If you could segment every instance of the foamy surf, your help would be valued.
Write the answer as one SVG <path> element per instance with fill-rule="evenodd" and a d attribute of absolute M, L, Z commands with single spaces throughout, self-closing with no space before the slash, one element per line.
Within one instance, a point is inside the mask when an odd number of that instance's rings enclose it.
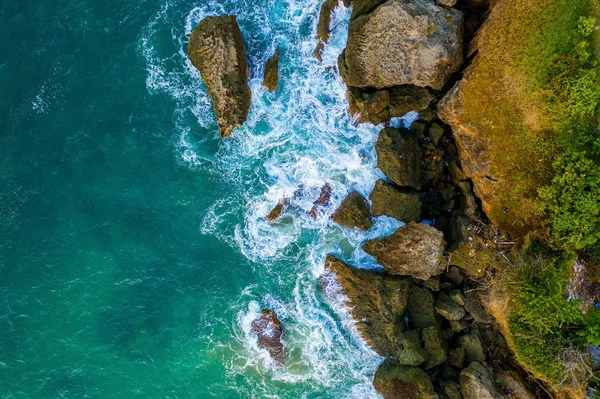
<path fill-rule="evenodd" d="M 175 12 L 177 1 L 168 2 L 146 28 L 139 47 L 148 69 L 147 89 L 152 93 L 166 93 L 176 104 L 174 146 L 179 161 L 188 168 L 205 170 L 227 182 L 232 191 L 211 206 L 201 222 L 201 232 L 223 241 L 252 261 L 256 273 L 269 281 L 269 288 L 249 286 L 232 305 L 232 342 L 220 342 L 234 353 L 227 365 L 234 382 L 240 377 L 246 385 L 238 393 L 252 397 L 294 397 L 289 387 L 299 383 L 313 388 L 300 397 L 319 397 L 326 393 L 335 395 L 328 397 L 379 398 L 370 381 L 381 359 L 361 341 L 340 294 L 326 301 L 317 280 L 323 273 L 326 254 L 334 253 L 354 265 L 367 268 L 378 268 L 376 261 L 360 249 L 366 240 L 392 234 L 402 223 L 387 217 L 375 218 L 373 227 L 367 232 L 345 228 L 332 222 L 331 215 L 347 195 L 355 189 L 367 198 L 378 178 L 384 177 L 376 168 L 375 144 L 380 127 L 355 123 L 348 113 L 345 85 L 337 72 L 337 59 L 344 47 L 350 11 L 341 5 L 332 15 L 332 35 L 319 63 L 313 56 L 317 21 L 321 0 L 289 1 L 245 6 L 234 1 L 198 1 L 195 7 L 183 14 Z M 225 140 L 219 140 L 211 102 L 198 72 L 188 61 L 186 53 L 187 39 L 198 22 L 207 15 L 236 14 L 245 38 L 251 75 L 252 104 L 247 122 Z M 251 332 L 251 324 L 264 307 L 274 309 L 283 323 L 289 359 L 282 367 L 275 366 L 266 351 L 258 347 L 256 337 Z M 281 46 L 279 87 L 274 93 L 261 87 L 264 64 L 277 46 Z M 331 199 L 314 220 L 308 214 L 325 183 L 331 186 Z M 166 26 L 179 49 L 176 54 L 163 52 L 158 44 Z M 267 222 L 266 215 L 284 198 L 290 203 L 275 222 Z M 394 126 L 409 126 L 417 117 L 416 112 L 391 121 Z"/>

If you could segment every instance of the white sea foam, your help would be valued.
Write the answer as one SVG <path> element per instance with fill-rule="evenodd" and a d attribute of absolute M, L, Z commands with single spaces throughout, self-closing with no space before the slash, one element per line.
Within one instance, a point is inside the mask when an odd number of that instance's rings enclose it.
<path fill-rule="evenodd" d="M 176 102 L 174 146 L 180 163 L 190 168 L 205 170 L 218 176 L 236 189 L 234 195 L 219 200 L 209 208 L 200 226 L 202 233 L 212 235 L 237 249 L 273 280 L 270 284 L 288 288 L 277 290 L 282 296 L 258 291 L 258 286 L 247 287 L 232 307 L 235 317 L 231 327 L 242 349 L 232 348 L 235 353 L 227 367 L 233 375 L 253 375 L 258 382 L 243 394 L 253 397 L 281 397 L 267 381 L 311 384 L 317 393 L 348 386 L 339 397 L 358 398 L 377 398 L 370 380 L 381 359 L 358 338 L 354 323 L 343 303 L 345 299 L 336 293 L 329 302 L 324 301 L 317 280 L 322 274 L 326 254 L 333 253 L 360 267 L 378 268 L 377 262 L 359 248 L 366 240 L 390 234 L 403 224 L 388 217 L 375 218 L 373 227 L 366 232 L 344 228 L 331 222 L 331 215 L 348 193 L 355 190 L 367 197 L 381 173 L 377 169 L 374 147 L 380 127 L 364 124 L 356 125 L 348 114 L 345 87 L 336 69 L 337 59 L 345 45 L 350 10 L 340 6 L 332 15 L 332 34 L 320 64 L 313 56 L 317 19 L 321 0 L 289 0 L 249 6 L 233 1 L 206 0 L 184 14 L 174 12 L 170 2 L 149 22 L 138 47 L 147 64 L 147 88 L 152 93 L 166 93 Z M 205 16 L 236 13 L 245 37 L 251 76 L 252 104 L 247 122 L 225 140 L 219 140 L 211 102 L 200 75 L 186 57 L 187 40 L 194 26 Z M 290 359 L 283 367 L 275 367 L 267 352 L 259 348 L 250 324 L 265 307 L 275 309 L 285 327 L 285 339 Z M 261 84 L 265 61 L 281 45 L 279 88 L 269 93 Z M 331 185 L 331 200 L 314 221 L 308 214 L 325 183 Z M 277 221 L 270 223 L 264 217 L 284 198 L 289 199 L 289 205 Z M 159 36 L 166 29 L 171 29 L 177 51 L 161 49 Z M 392 122 L 401 126 L 410 126 L 418 114 L 411 113 Z"/>

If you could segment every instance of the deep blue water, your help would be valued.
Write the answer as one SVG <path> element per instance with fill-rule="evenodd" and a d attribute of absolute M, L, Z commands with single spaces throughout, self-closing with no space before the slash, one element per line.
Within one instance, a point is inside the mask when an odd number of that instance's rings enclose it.
<path fill-rule="evenodd" d="M 334 15 L 332 39 L 321 65 L 312 56 L 320 0 L 223 1 L 201 0 L 0 0 L 0 235 L 0 398 L 377 398 L 370 382 L 380 359 L 359 340 L 340 302 L 325 300 L 317 283 L 326 253 L 333 252 L 358 265 L 373 268 L 373 260 L 357 249 L 365 239 L 390 233 L 399 223 L 380 219 L 369 233 L 358 233 L 333 224 L 328 218 L 350 189 L 368 194 L 378 176 L 374 146 L 379 128 L 354 125 L 346 111 L 345 88 L 334 67 L 345 40 L 349 10 L 342 8 Z M 186 59 L 187 37 L 203 16 L 236 13 L 245 39 L 252 78 L 253 103 L 248 122 L 226 140 L 219 139 L 210 100 L 198 73 Z M 284 325 L 289 360 L 282 368 L 275 367 L 250 333 L 250 322 L 265 307 L 276 309 Z M 282 46 L 280 87 L 272 94 L 260 87 L 264 63 L 278 45 Z M 316 222 L 305 215 L 326 181 L 333 186 L 332 204 Z M 303 187 L 286 215 L 272 226 L 263 218 L 281 197 L 288 195 Z"/>

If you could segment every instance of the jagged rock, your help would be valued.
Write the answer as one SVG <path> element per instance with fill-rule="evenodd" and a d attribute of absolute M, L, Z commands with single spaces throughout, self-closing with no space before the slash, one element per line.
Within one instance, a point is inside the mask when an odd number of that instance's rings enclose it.
<path fill-rule="evenodd" d="M 391 355 L 402 365 L 407 366 L 418 366 L 424 363 L 429 357 L 429 353 L 423 348 L 423 344 L 418 330 L 412 330 L 402 333 L 398 338 L 398 350 Z"/>
<path fill-rule="evenodd" d="M 387 273 L 394 275 L 411 275 L 418 279 L 425 280 L 440 273 L 444 266 L 442 262 L 445 245 L 442 233 L 434 228 L 420 223 L 409 222 L 390 236 L 368 241 L 362 247 L 364 251 L 376 258 L 379 263 L 383 266 Z"/>
<path fill-rule="evenodd" d="M 398 364 L 394 359 L 386 359 L 380 366 L 377 371 L 374 378 L 373 384 L 376 390 L 382 395 L 384 399 L 438 399 L 439 397 L 434 391 L 432 382 L 427 374 L 421 368 L 403 366 Z"/>
<path fill-rule="evenodd" d="M 322 187 L 319 198 L 313 203 L 313 207 L 309 213 L 309 216 L 313 219 L 317 219 L 318 213 L 319 215 L 319 210 L 329 205 L 331 196 L 331 186 L 327 183 Z"/>
<path fill-rule="evenodd" d="M 501 384 L 505 391 L 511 399 L 535 399 L 536 397 L 531 391 L 528 385 L 520 375 L 514 371 L 500 370 L 495 370 L 495 377 L 497 381 Z"/>
<path fill-rule="evenodd" d="M 373 190 L 370 195 L 370 199 L 372 203 L 372 208 L 374 216 L 388 216 L 404 222 L 414 221 L 417 222 L 421 220 L 422 202 L 419 193 L 412 191 L 403 190 L 392 184 L 386 182 L 378 179 Z"/>
<path fill-rule="evenodd" d="M 464 319 L 460 319 L 462 320 L 450 320 L 450 325 L 453 332 L 458 333 L 463 331 L 471 326 L 471 323 Z"/>
<path fill-rule="evenodd" d="M 421 87 L 431 87 L 437 90 L 441 89 L 452 74 L 458 70 L 462 63 L 462 31 L 463 17 L 461 11 L 440 7 L 427 0 L 390 0 L 366 14 L 361 10 L 355 12 L 364 14 L 354 18 L 350 21 L 347 47 L 340 60 L 342 76 L 348 86 L 383 88 L 409 84 Z M 371 1 L 360 8 L 369 9 L 381 2 Z"/>
<path fill-rule="evenodd" d="M 437 146 L 440 140 L 444 134 L 444 128 L 437 123 L 433 123 L 429 128 L 428 131 L 429 139 L 430 137 L 432 143 Z"/>
<path fill-rule="evenodd" d="M 450 399 L 462 399 L 462 395 L 460 392 L 460 386 L 455 382 L 451 380 L 444 379 L 439 381 L 440 388 L 445 398 Z"/>
<path fill-rule="evenodd" d="M 259 318 L 253 321 L 251 325 L 251 331 L 258 336 L 258 345 L 262 348 L 266 349 L 270 354 L 274 361 L 280 364 L 285 361 L 286 357 L 282 340 L 283 330 L 276 314 L 273 310 L 265 309 Z"/>
<path fill-rule="evenodd" d="M 188 46 L 188 56 L 193 65 L 198 69 L 211 97 L 216 114 L 220 137 L 228 137 L 234 128 L 243 124 L 246 120 L 251 102 L 251 93 L 248 83 L 246 56 L 243 39 L 235 16 L 221 16 L 217 17 L 207 17 L 200 22 L 191 34 Z"/>
<path fill-rule="evenodd" d="M 440 291 L 441 287 L 440 276 L 435 276 L 423 282 L 423 286 L 429 288 L 431 291 L 436 292 Z"/>
<path fill-rule="evenodd" d="M 471 362 L 468 367 L 462 370 L 460 377 L 461 392 L 464 399 L 499 399 L 507 398 L 495 386 L 491 370 L 487 364 L 478 362 Z"/>
<path fill-rule="evenodd" d="M 449 294 L 450 299 L 456 303 L 461 306 L 465 306 L 465 297 L 461 290 L 451 290 Z"/>
<path fill-rule="evenodd" d="M 436 327 L 429 327 L 421 330 L 421 337 L 425 352 L 428 354 L 428 358 L 423 367 L 428 370 L 441 364 L 447 360 L 447 351 L 446 344 L 439 329 Z"/>
<path fill-rule="evenodd" d="M 467 311 L 473 318 L 477 322 L 487 324 L 492 323 L 492 318 L 490 314 L 486 312 L 476 292 L 472 291 L 467 291 L 465 294 L 465 305 L 464 307 Z"/>
<path fill-rule="evenodd" d="M 409 326 L 414 329 L 433 327 L 438 327 L 438 321 L 434 307 L 434 302 L 435 300 L 432 292 L 428 288 L 415 286 L 413 285 L 410 289 L 408 297 Z"/>
<path fill-rule="evenodd" d="M 279 76 L 279 62 L 280 48 L 278 47 L 275 52 L 273 56 L 269 58 L 265 66 L 265 70 L 263 82 L 263 86 L 267 88 L 268 90 L 273 91 L 275 90 L 278 84 Z"/>
<path fill-rule="evenodd" d="M 399 186 L 407 186 L 417 189 L 421 189 L 421 170 L 422 150 L 417 139 L 409 130 L 405 129 L 386 128 L 380 132 L 376 146 L 376 150 L 378 158 L 377 165 L 380 170 L 394 183 Z"/>
<path fill-rule="evenodd" d="M 286 206 L 288 206 L 290 202 L 290 198 L 282 198 L 266 217 L 266 219 L 270 222 L 274 221 L 275 220 L 281 215 L 284 210 Z"/>
<path fill-rule="evenodd" d="M 322 4 L 320 10 L 319 19 L 317 27 L 317 45 L 314 51 L 314 56 L 320 61 L 322 61 L 322 52 L 329 39 L 331 31 L 330 30 L 331 14 L 339 4 L 338 0 L 325 0 Z"/>
<path fill-rule="evenodd" d="M 445 292 L 441 292 L 438 297 L 436 301 L 435 308 L 438 313 L 448 320 L 460 320 L 465 316 L 465 312 L 464 308 L 452 300 Z"/>
<path fill-rule="evenodd" d="M 471 362 L 480 362 L 485 361 L 485 356 L 481 340 L 478 333 L 473 329 L 471 329 L 468 334 L 459 336 L 457 342 L 459 347 L 463 348 L 465 352 L 465 359 L 468 363 Z"/>
<path fill-rule="evenodd" d="M 459 368 L 459 369 L 463 367 L 465 360 L 465 352 L 464 348 L 460 347 L 456 348 L 453 348 L 449 350 L 448 357 L 448 362 L 453 366 Z"/>
<path fill-rule="evenodd" d="M 407 308 L 408 294 L 410 284 L 408 280 L 373 271 L 353 268 L 332 255 L 328 255 L 325 264 L 325 272 L 319 281 L 328 297 L 335 297 L 341 294 L 345 296 L 345 300 L 353 317 L 357 322 L 356 326 L 361 336 L 373 350 L 383 356 L 389 356 L 398 351 L 397 337 L 405 330 L 404 314 Z"/>
<path fill-rule="evenodd" d="M 334 213 L 332 217 L 334 222 L 350 228 L 358 228 L 364 231 L 368 230 L 372 226 L 371 213 L 369 206 L 365 198 L 357 192 L 353 190 L 342 202 L 338 208 Z"/>

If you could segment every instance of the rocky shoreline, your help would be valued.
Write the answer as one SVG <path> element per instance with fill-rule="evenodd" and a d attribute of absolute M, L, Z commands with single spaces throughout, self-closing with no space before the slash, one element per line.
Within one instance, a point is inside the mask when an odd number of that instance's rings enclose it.
<path fill-rule="evenodd" d="M 383 268 L 383 272 L 360 270 L 329 254 L 325 263 L 325 272 L 320 281 L 323 292 L 330 297 L 344 297 L 360 335 L 373 350 L 386 358 L 375 375 L 373 385 L 384 398 L 443 398 L 456 399 L 545 397 L 545 393 L 528 381 L 527 375 L 516 363 L 493 318 L 485 309 L 478 294 L 478 271 L 468 267 L 470 257 L 487 245 L 474 231 L 487 219 L 480 206 L 482 194 L 479 177 L 488 175 L 473 171 L 486 168 L 473 153 L 478 145 L 454 124 L 453 109 L 461 83 L 455 84 L 464 68 L 467 54 L 464 44 L 469 42 L 480 25 L 488 2 L 480 0 L 460 2 L 449 0 L 355 0 L 343 2 L 353 6 L 346 50 L 339 56 L 338 69 L 348 89 L 349 112 L 361 123 L 385 124 L 377 142 L 378 167 L 387 177 L 377 182 L 368 200 L 356 192 L 351 192 L 332 216 L 335 222 L 349 228 L 370 229 L 372 216 L 388 216 L 407 223 L 390 236 L 366 242 L 362 249 L 374 257 Z M 249 93 L 243 46 L 234 17 L 213 17 L 209 22 L 201 21 L 190 38 L 189 53 L 193 64 L 199 69 L 213 99 L 221 136 L 228 136 L 234 127 L 243 123 L 249 109 Z M 273 311 L 265 310 L 251 326 L 260 346 L 268 350 L 278 364 L 285 362 L 284 329 Z M 315 53 L 318 60 L 328 40 L 331 11 L 341 3 L 327 0 L 322 4 Z M 278 49 L 265 68 L 264 86 L 269 90 L 277 89 Z M 390 120 L 415 110 L 420 111 L 418 120 L 408 129 L 389 127 Z M 314 220 L 330 202 L 331 187 L 326 183 L 309 214 Z M 284 212 L 291 200 L 284 197 L 266 218 L 272 223 Z M 421 220 L 433 220 L 433 225 L 421 224 Z M 208 53 L 215 63 L 205 62 Z"/>

